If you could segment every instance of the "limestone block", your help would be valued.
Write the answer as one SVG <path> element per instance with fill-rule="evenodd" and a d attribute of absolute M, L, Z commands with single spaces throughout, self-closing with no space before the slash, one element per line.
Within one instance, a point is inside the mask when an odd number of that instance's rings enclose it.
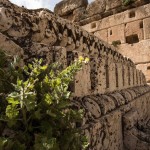
<path fill-rule="evenodd" d="M 62 68 L 66 68 L 67 66 L 67 56 L 66 49 L 64 47 L 56 46 L 52 47 L 41 43 L 37 43 L 33 42 L 34 43 L 30 43 L 30 47 L 24 47 L 24 49 L 26 52 L 26 54 L 25 59 L 26 63 L 32 63 L 32 62 L 35 58 L 39 59 L 42 58 L 44 63 L 46 64 L 50 64 L 56 62 L 57 62 L 62 65 L 61 66 Z"/>
<path fill-rule="evenodd" d="M 116 68 L 115 64 L 112 59 L 108 59 L 108 69 L 109 67 L 108 71 L 108 75 L 109 77 L 108 78 L 109 82 L 109 86 L 107 90 L 107 91 L 111 92 L 109 91 L 114 91 L 116 88 L 116 71 L 115 66 Z"/>
<path fill-rule="evenodd" d="M 117 68 L 118 74 L 118 89 L 123 89 L 124 88 L 123 83 L 123 65 L 120 63 L 118 63 L 117 66 L 118 70 Z"/>
<path fill-rule="evenodd" d="M 148 40 L 143 40 L 137 43 L 131 44 L 122 44 L 118 46 L 118 51 L 123 55 L 132 59 L 134 61 L 132 62 L 138 63 L 145 62 L 149 62 L 150 60 L 150 39 L 146 39 Z M 139 55 L 134 55 L 136 54 L 141 54 Z"/>
<path fill-rule="evenodd" d="M 105 17 L 107 18 L 103 18 L 102 20 L 97 21 L 98 26 L 97 30 L 99 30 L 106 29 L 112 26 L 110 23 L 109 18 L 110 17 Z"/>
<path fill-rule="evenodd" d="M 106 88 L 106 73 L 105 64 L 106 62 L 105 57 L 101 57 L 97 58 L 91 58 L 91 82 L 92 90 L 94 94 L 103 93 L 105 92 Z"/>
<path fill-rule="evenodd" d="M 130 86 L 133 87 L 134 86 L 133 83 L 133 69 L 134 68 L 130 67 Z"/>
<path fill-rule="evenodd" d="M 85 11 L 85 7 L 80 7 L 76 9 L 73 11 L 73 19 L 72 17 L 73 22 L 79 22 L 82 18 L 83 20 L 85 16 L 86 17 Z M 69 20 L 70 20 L 70 19 L 69 18 Z"/>
<path fill-rule="evenodd" d="M 137 94 L 135 90 L 134 92 L 134 90 L 129 88 L 129 89 L 126 90 L 130 93 L 130 94 L 132 97 L 132 99 L 134 99 L 138 96 L 140 96 L 140 94 L 138 92 Z"/>
<path fill-rule="evenodd" d="M 98 21 L 99 23 L 98 30 L 107 29 L 105 28 L 110 28 L 110 27 L 122 24 L 124 24 L 135 21 L 140 20 L 144 20 L 142 19 L 150 17 L 150 4 L 146 4 L 148 5 L 141 6 L 137 8 L 128 10 L 120 13 L 118 13 L 114 15 L 108 16 L 110 17 L 103 18 L 103 19 Z M 112 5 L 115 4 L 111 2 Z"/>
<path fill-rule="evenodd" d="M 91 134 L 91 142 L 90 140 L 91 145 L 90 143 L 91 147 L 95 147 L 96 150 L 97 144 L 101 149 L 102 147 L 102 143 L 101 145 L 102 140 L 101 142 L 103 135 L 104 137 L 103 133 L 103 129 L 102 125 L 104 125 L 99 121 L 96 123 L 89 129 Z"/>
<path fill-rule="evenodd" d="M 123 11 L 122 13 L 118 13 L 114 15 L 112 15 L 108 17 L 109 21 L 109 25 L 108 23 L 110 29 L 111 26 L 116 26 L 122 24 L 124 24 L 125 14 Z"/>
<path fill-rule="evenodd" d="M 1 19 L 0 24 L 0 30 L 1 32 L 4 31 L 8 30 L 12 25 L 13 22 L 12 19 L 11 15 L 6 15 L 10 13 L 7 13 L 8 9 L 7 11 L 4 7 L 0 7 L 0 21 Z M 5 23 L 5 27 L 4 25 Z"/>
<path fill-rule="evenodd" d="M 109 95 L 114 99 L 114 100 L 116 107 L 118 107 L 125 104 L 125 100 L 123 96 L 119 93 L 115 92 L 117 93 L 113 93 Z"/>
<path fill-rule="evenodd" d="M 53 53 L 53 58 L 52 62 L 57 62 L 61 64 L 62 64 L 63 68 L 66 68 L 67 66 L 67 52 L 65 48 L 60 46 L 54 46 L 53 48 L 53 52 L 52 55 Z"/>
<path fill-rule="evenodd" d="M 83 28 L 83 29 L 89 32 L 94 32 L 98 30 L 99 22 L 98 21 L 94 21 L 94 22 L 87 24 L 81 27 Z"/>
<path fill-rule="evenodd" d="M 103 140 L 103 149 L 101 150 L 107 150 L 105 149 L 109 150 L 113 149 L 116 150 L 118 149 L 119 150 L 123 149 L 122 133 L 121 118 L 121 113 L 120 111 L 116 111 L 110 114 L 105 116 L 104 127 L 104 131 L 106 136 L 105 137 Z"/>
<path fill-rule="evenodd" d="M 135 87 L 136 85 L 137 87 L 136 76 L 136 69 L 134 67 L 133 71 L 133 75 L 134 77 L 133 78 Z"/>
<path fill-rule="evenodd" d="M 140 96 L 138 99 L 138 101 L 136 101 L 135 100 L 134 105 L 137 110 L 139 115 L 138 114 L 138 118 L 139 120 L 143 119 L 144 121 L 144 118 L 149 118 L 149 114 L 150 110 L 149 112 L 149 107 L 150 101 L 149 103 L 149 98 L 146 98 L 150 95 L 148 94 L 143 95 L 145 96 Z"/>
<path fill-rule="evenodd" d="M 62 1 L 57 4 L 56 5 L 54 9 L 54 12 L 59 15 L 62 16 L 66 15 L 72 12 L 73 12 L 74 9 L 81 7 L 86 7 L 88 3 L 87 0 L 64 0 Z"/>
<path fill-rule="evenodd" d="M 106 7 L 106 1 L 104 0 L 96 0 L 92 2 L 87 6 L 87 9 L 86 9 L 90 17 L 91 16 L 95 14 L 103 13 L 105 11 Z"/>
<path fill-rule="evenodd" d="M 101 39 L 107 42 L 108 40 L 108 30 L 106 29 L 98 31 L 97 31 L 93 34 L 100 39 Z"/>
<path fill-rule="evenodd" d="M 83 99 L 83 103 L 86 110 L 87 109 L 89 115 L 96 119 L 97 117 L 98 119 L 101 115 L 101 111 L 99 106 L 98 103 L 97 104 L 95 100 L 94 100 L 89 96 L 90 97 L 86 97 Z"/>
<path fill-rule="evenodd" d="M 125 43 L 125 37 L 124 28 L 125 28 L 124 24 L 116 26 L 115 26 L 108 29 L 108 43 L 112 44 L 113 41 L 120 41 L 121 43 Z"/>
<path fill-rule="evenodd" d="M 119 21 L 119 24 L 123 23 L 127 23 L 132 22 L 137 20 L 141 20 L 145 18 L 150 17 L 150 4 L 149 4 L 142 6 L 128 10 L 124 12 L 117 14 L 116 13 L 116 17 L 118 15 L 123 17 L 121 18 L 117 21 L 115 22 L 118 23 Z M 116 20 L 112 20 L 111 23 L 112 23 Z"/>
<path fill-rule="evenodd" d="M 145 18 L 146 18 L 150 17 L 150 4 L 148 4 L 143 6 L 136 8 L 138 9 L 134 9 L 136 12 L 136 17 L 135 15 L 136 19 Z"/>
<path fill-rule="evenodd" d="M 150 148 L 150 144 L 146 142 L 139 140 L 138 141 L 136 146 L 136 150 L 149 150 Z"/>
<path fill-rule="evenodd" d="M 93 93 L 97 93 L 98 79 L 98 70 L 97 66 L 98 68 L 97 62 L 98 64 L 98 59 L 96 58 L 91 57 L 90 60 L 91 60 L 90 64 L 91 70 L 90 74 L 91 80 L 91 89 Z"/>
<path fill-rule="evenodd" d="M 137 69 L 141 70 L 145 75 L 146 79 L 146 81 L 150 83 L 150 68 L 149 70 L 150 63 L 147 63 L 143 64 L 139 64 L 137 65 Z"/>
<path fill-rule="evenodd" d="M 89 94 L 91 89 L 91 83 L 90 74 L 91 70 L 89 62 L 88 64 L 83 64 L 82 69 L 80 71 L 79 70 L 75 76 L 75 81 L 74 79 L 73 87 L 72 87 L 74 92 L 74 96 L 84 96 Z M 82 53 L 80 52 L 77 53 L 76 51 L 75 54 L 78 54 L 77 57 L 81 56 L 85 57 L 83 56 L 87 57 Z"/>
<path fill-rule="evenodd" d="M 138 114 L 136 110 L 134 109 L 132 109 L 132 110 L 125 114 L 123 117 L 124 128 L 127 130 L 129 130 L 135 126 L 137 124 L 138 120 Z"/>
<path fill-rule="evenodd" d="M 136 146 L 138 141 L 138 138 L 135 136 L 129 131 L 127 132 L 125 132 L 124 135 L 124 145 L 125 149 L 130 150 L 136 150 Z"/>
<path fill-rule="evenodd" d="M 139 69 L 137 73 L 138 75 L 138 84 L 140 87 L 141 83 L 140 75 L 140 71 Z"/>
<path fill-rule="evenodd" d="M 112 27 L 112 26 L 121 25 L 119 24 L 124 24 L 125 14 L 123 13 L 117 13 L 119 14 L 112 15 L 108 17 L 102 19 L 98 21 L 98 28 L 96 29 L 100 30 Z"/>
<path fill-rule="evenodd" d="M 106 10 L 108 10 L 118 7 L 122 5 L 122 1 L 120 0 L 106 0 Z"/>
<path fill-rule="evenodd" d="M 102 114 L 104 115 L 115 109 L 116 107 L 114 100 L 109 96 L 105 95 L 101 95 L 103 96 L 99 97 L 98 101 L 99 100 L 97 103 L 99 103 L 99 105 L 101 109 Z"/>
<path fill-rule="evenodd" d="M 129 87 L 128 80 L 129 76 L 128 71 L 128 66 L 125 65 L 124 68 L 124 88 L 128 88 Z"/>
<path fill-rule="evenodd" d="M 138 20 L 138 21 L 131 22 L 126 24 L 125 26 L 125 30 L 126 42 L 129 42 L 129 44 L 136 43 L 137 43 L 142 40 L 144 39 L 143 32 L 143 21 L 142 20 Z M 126 38 L 128 37 L 130 37 L 128 36 L 133 36 L 129 39 Z M 136 37 L 134 36 L 132 35 L 136 35 Z"/>
<path fill-rule="evenodd" d="M 4 51 L 6 54 L 14 56 L 20 56 L 18 57 L 23 58 L 24 52 L 22 48 L 6 36 L 4 34 L 0 33 L 0 49 Z"/>
<path fill-rule="evenodd" d="M 131 100 L 132 102 L 132 97 L 130 93 L 126 90 L 122 90 L 121 93 L 125 99 L 126 103 L 130 102 Z"/>
<path fill-rule="evenodd" d="M 143 20 L 143 24 L 144 34 L 144 39 L 150 39 L 150 18 L 147 18 Z"/>

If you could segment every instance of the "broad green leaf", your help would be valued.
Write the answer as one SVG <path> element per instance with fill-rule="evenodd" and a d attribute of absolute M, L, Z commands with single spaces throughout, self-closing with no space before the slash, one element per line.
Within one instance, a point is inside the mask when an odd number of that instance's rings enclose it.
<path fill-rule="evenodd" d="M 19 113 L 19 112 L 16 107 L 17 106 L 13 107 L 12 105 L 8 105 L 6 109 L 6 115 L 9 119 L 13 119 L 17 117 Z"/>

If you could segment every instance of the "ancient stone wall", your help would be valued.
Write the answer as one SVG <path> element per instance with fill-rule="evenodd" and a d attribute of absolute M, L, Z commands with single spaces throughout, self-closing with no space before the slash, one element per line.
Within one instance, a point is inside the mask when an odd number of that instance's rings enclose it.
<path fill-rule="evenodd" d="M 150 113 L 149 109 L 150 95 L 150 87 L 146 85 L 145 75 L 137 69 L 131 59 L 124 57 L 112 46 L 101 40 L 92 34 L 84 30 L 80 27 L 55 15 L 47 9 L 29 10 L 17 6 L 12 4 L 7 0 L 0 0 L 0 49 L 4 50 L 7 54 L 18 55 L 23 59 L 24 63 L 30 62 L 34 58 L 44 58 L 45 63 L 51 63 L 57 61 L 61 62 L 65 66 L 69 65 L 71 62 L 79 56 L 90 57 L 90 63 L 83 65 L 82 70 L 77 73 L 75 77 L 74 82 L 70 84 L 70 89 L 73 93 L 73 97 L 72 102 L 79 108 L 85 109 L 85 115 L 83 123 L 81 126 L 90 141 L 89 150 L 122 150 L 126 147 L 131 150 L 132 143 L 129 143 L 128 139 L 133 139 L 137 148 L 141 146 L 148 148 L 150 143 L 147 139 L 149 138 L 149 120 Z M 140 133 L 141 134 L 145 137 L 139 138 Z M 132 135 L 136 136 L 134 139 Z M 135 130 L 138 126 L 138 130 Z"/>
<path fill-rule="evenodd" d="M 79 0 L 81 1 L 75 0 L 64 0 L 55 5 L 54 12 L 60 16 L 66 19 L 68 19 L 81 25 L 84 25 L 104 18 L 124 11 L 132 8 L 136 8 L 140 6 L 142 6 L 149 3 L 149 0 L 109 0 L 94 0 L 90 3 L 88 5 L 88 0 Z"/>
<path fill-rule="evenodd" d="M 149 132 L 150 122 L 150 112 L 149 108 L 150 102 L 150 89 L 148 86 L 142 87 L 131 88 L 117 92 L 112 93 L 105 95 L 106 94 L 100 95 L 91 95 L 74 99 L 74 103 L 80 108 L 84 108 L 86 112 L 85 118 L 82 127 L 84 131 L 87 136 L 90 143 L 90 150 L 149 150 L 150 146 L 150 136 Z"/>
<path fill-rule="evenodd" d="M 118 51 L 125 56 L 126 56 L 132 59 L 136 64 L 139 69 L 143 71 L 146 76 L 148 83 L 150 80 L 150 72 L 148 68 L 150 64 L 150 32 L 149 34 L 150 28 L 150 4 L 148 4 L 137 8 L 128 10 L 124 12 L 108 17 L 98 21 L 92 22 L 82 27 L 86 30 L 93 33 L 99 38 L 111 44 L 116 44 Z"/>
<path fill-rule="evenodd" d="M 74 56 L 68 56 L 71 55 L 84 55 L 90 58 L 89 66 L 86 66 L 85 73 L 79 73 L 76 78 L 74 92 L 81 96 L 91 94 L 111 92 L 115 90 L 118 90 L 145 84 L 145 78 L 142 72 L 136 70 L 134 63 L 131 60 L 124 57 L 114 49 L 114 48 L 85 31 L 78 26 L 73 25 L 69 22 L 55 16 L 51 13 L 46 10 L 41 10 L 29 11 L 23 8 L 17 8 L 16 6 L 8 4 L 8 6 L 13 8 L 8 10 L 6 7 L 1 8 L 1 40 L 2 40 L 0 48 L 8 49 L 7 44 L 5 48 L 4 41 L 9 39 L 21 47 L 20 49 L 24 49 L 24 56 L 29 57 L 34 56 L 37 48 L 37 54 L 40 49 L 42 44 L 48 45 L 49 47 L 54 46 L 60 46 L 65 47 L 66 51 L 66 57 L 74 58 Z M 85 76 L 85 81 L 80 79 L 81 76 Z M 9 26 L 2 25 L 7 23 Z"/>
<path fill-rule="evenodd" d="M 68 13 L 67 15 L 62 13 L 60 16 L 82 25 L 85 30 L 92 33 L 99 38 L 107 42 L 116 46 L 118 51 L 125 56 L 131 58 L 140 70 L 145 74 L 147 82 L 150 83 L 150 72 L 149 68 L 150 64 L 150 7 L 149 0 L 147 1 L 142 0 L 138 0 L 134 2 L 129 5 L 124 5 L 122 0 L 117 0 L 109 1 L 105 0 L 95 0 L 90 4 L 86 6 L 77 8 L 76 9 L 72 9 L 72 13 Z M 61 3 L 58 5 L 56 5 L 55 10 L 56 13 L 59 14 L 57 10 L 58 7 Z M 66 0 L 66 6 L 69 2 L 69 0 Z M 75 4 L 77 1 L 72 2 Z M 65 7 L 62 8 L 65 10 Z"/>

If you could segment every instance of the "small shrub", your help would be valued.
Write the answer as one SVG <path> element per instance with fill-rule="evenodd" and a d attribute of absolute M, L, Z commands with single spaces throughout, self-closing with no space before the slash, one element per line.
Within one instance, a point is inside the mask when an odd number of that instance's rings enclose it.
<path fill-rule="evenodd" d="M 123 0 L 123 5 L 125 5 L 126 6 L 131 4 L 137 0 Z"/>
<path fill-rule="evenodd" d="M 62 70 L 60 65 L 57 63 L 50 65 L 42 65 L 42 60 L 36 60 L 31 64 L 29 64 L 22 69 L 16 69 L 14 65 L 12 66 L 14 74 L 13 76 L 16 81 L 9 80 L 13 83 L 11 87 L 10 85 L 10 90 L 6 92 L 5 87 L 3 93 L 6 93 L 5 100 L 5 108 L 1 109 L 0 129 L 0 149 L 6 149 L 25 150 L 29 149 L 42 150 L 78 150 L 86 148 L 88 144 L 86 139 L 81 133 L 80 128 L 76 128 L 75 124 L 82 121 L 83 114 L 83 110 L 76 110 L 72 108 L 72 105 L 69 99 L 71 94 L 68 90 L 69 83 L 72 81 L 76 72 L 80 70 L 83 62 L 87 62 L 88 58 L 84 60 L 81 56 L 80 59 L 76 61 L 71 65 L 65 69 Z M 1 71 L 5 70 L 2 66 Z M 7 79 L 12 77 L 9 76 Z"/>
<path fill-rule="evenodd" d="M 116 47 L 121 44 L 121 41 L 119 40 L 115 41 L 113 41 L 112 44 L 115 48 Z"/>

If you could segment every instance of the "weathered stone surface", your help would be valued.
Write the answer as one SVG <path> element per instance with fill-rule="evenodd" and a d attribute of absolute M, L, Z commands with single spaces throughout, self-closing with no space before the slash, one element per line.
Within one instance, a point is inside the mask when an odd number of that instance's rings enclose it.
<path fill-rule="evenodd" d="M 68 66 L 73 60 L 79 56 L 88 57 L 90 58 L 90 63 L 83 65 L 82 69 L 76 74 L 73 84 L 70 85 L 69 89 L 73 92 L 72 96 L 76 96 L 71 99 L 72 103 L 79 109 L 84 109 L 84 118 L 81 127 L 86 135 L 88 136 L 88 140 L 90 144 L 88 150 L 121 150 L 127 147 L 129 150 L 133 150 L 132 147 L 139 150 L 142 146 L 145 150 L 149 146 L 150 110 L 149 108 L 150 104 L 150 87 L 146 85 L 145 77 L 141 71 L 137 70 L 131 59 L 124 57 L 116 51 L 116 49 L 100 39 L 68 21 L 58 17 L 51 12 L 45 9 L 31 10 L 30 11 L 12 4 L 8 0 L 2 1 L 0 1 L 0 10 L 6 10 L 4 11 L 0 11 L 2 18 L 2 22 L 0 22 L 0 47 L 4 50 L 9 49 L 7 52 L 13 55 L 17 54 L 23 56 L 24 63 L 32 61 L 33 58 L 43 58 L 46 63 L 51 63 L 56 61 L 61 62 L 63 66 Z M 93 30 L 98 27 L 99 24 L 92 24 Z M 131 142 L 133 137 L 134 147 Z M 5 26 L 6 22 L 11 24 Z M 133 113 L 128 114 L 131 110 Z M 135 109 L 137 113 L 132 111 Z M 123 117 L 125 123 L 123 124 Z M 126 128 L 123 128 L 125 124 Z"/>
<path fill-rule="evenodd" d="M 148 83 L 150 78 L 149 73 L 145 66 L 149 63 L 150 59 L 149 42 L 150 37 L 148 36 L 150 35 L 149 30 L 150 32 L 149 26 L 150 8 L 150 4 L 148 4 L 143 6 L 132 9 L 101 19 L 98 21 L 92 21 L 88 24 L 84 25 L 82 28 L 89 32 L 91 32 L 95 34 L 98 38 L 108 42 L 110 44 L 115 43 L 116 41 L 121 43 L 121 45 L 117 45 L 118 51 L 125 56 L 129 57 L 136 63 L 140 65 L 141 66 L 139 68 L 143 71 L 146 76 L 146 79 Z M 132 73 L 133 71 L 131 70 L 131 85 L 134 85 L 136 82 L 136 77 L 135 73 Z M 140 54 L 138 55 L 134 56 L 136 55 L 134 54 Z M 143 63 L 143 67 L 141 67 L 142 65 Z"/>
<path fill-rule="evenodd" d="M 123 116 L 124 126 L 124 128 L 128 130 L 133 128 L 137 123 L 138 119 L 138 114 L 136 110 L 133 109 L 127 113 Z"/>
<path fill-rule="evenodd" d="M 0 33 L 0 49 L 7 53 L 9 55 L 15 56 L 15 55 L 20 57 L 23 58 L 24 53 L 23 49 L 10 39 L 6 36 L 4 34 Z"/>
<path fill-rule="evenodd" d="M 98 102 L 100 105 L 101 110 L 103 115 L 104 115 L 110 112 L 116 108 L 116 105 L 114 101 L 111 97 L 106 95 L 102 95 L 99 99 L 99 102 Z"/>
<path fill-rule="evenodd" d="M 108 30 L 106 29 L 98 31 L 97 31 L 93 34 L 100 39 L 104 40 L 104 41 L 108 42 Z"/>
<path fill-rule="evenodd" d="M 103 13 L 105 11 L 106 7 L 106 1 L 104 0 L 96 0 L 92 2 L 88 5 L 86 10 L 87 10 L 89 16 L 91 16 L 99 13 Z"/>
<path fill-rule="evenodd" d="M 126 42 L 128 42 L 127 39 L 128 36 L 137 35 L 138 40 L 137 38 L 137 41 L 135 38 L 136 41 L 135 42 L 138 42 L 144 39 L 143 34 L 143 27 L 140 26 L 143 26 L 143 21 L 141 20 L 137 20 L 139 21 L 135 21 L 130 23 L 125 24 L 125 30 Z M 133 41 L 134 42 L 134 38 Z"/>
<path fill-rule="evenodd" d="M 150 45 L 150 39 L 146 40 L 144 40 L 137 43 L 131 44 L 122 44 L 118 46 L 119 50 L 118 51 L 123 54 L 123 55 L 131 58 L 134 62 L 138 64 L 139 63 L 145 62 L 145 63 L 150 61 L 150 55 L 149 51 Z M 139 54 L 141 55 L 136 55 L 135 57 L 135 54 Z"/>
<path fill-rule="evenodd" d="M 99 24 L 97 30 L 100 30 L 112 27 L 113 26 L 114 26 L 127 23 L 130 22 L 138 20 L 142 20 L 141 19 L 150 17 L 150 4 L 149 4 L 136 8 L 129 10 L 123 11 L 125 12 L 118 13 L 114 15 L 108 16 L 110 17 L 104 17 L 103 19 L 95 20 L 100 23 L 97 24 Z M 85 27 L 92 23 L 94 21 L 90 21 L 89 19 L 89 23 L 88 23 L 84 25 L 83 24 L 83 28 L 85 25 Z M 133 17 L 129 17 L 132 12 L 134 14 L 135 12 L 135 16 Z M 88 27 L 86 30 L 88 31 Z"/>
<path fill-rule="evenodd" d="M 143 20 L 143 24 L 144 34 L 144 39 L 147 40 L 145 39 L 150 39 L 150 18 L 147 18 Z"/>
<path fill-rule="evenodd" d="M 80 7 L 76 9 L 73 11 L 73 17 L 72 21 L 74 22 L 78 22 L 82 19 L 86 18 L 86 14 L 85 11 L 86 13 L 86 8 L 84 7 Z M 70 19 L 69 18 L 69 20 L 70 20 Z"/>
<path fill-rule="evenodd" d="M 122 5 L 122 0 L 106 0 L 106 10 L 108 10 L 118 7 Z"/>
<path fill-rule="evenodd" d="M 124 28 L 125 28 L 124 24 L 120 24 L 122 25 L 115 26 L 108 29 L 108 43 L 112 44 L 112 43 L 116 41 L 120 41 L 120 45 L 121 43 L 125 43 L 125 37 Z"/>
<path fill-rule="evenodd" d="M 83 13 L 82 13 L 78 21 L 78 18 L 77 20 L 73 19 L 76 15 L 76 14 L 72 12 L 74 12 L 74 8 L 72 4 L 70 5 L 69 0 L 65 0 L 55 5 L 57 6 L 57 10 L 56 12 L 64 18 L 66 18 L 72 21 L 78 22 L 81 25 L 89 23 L 93 21 L 96 21 L 102 18 L 104 18 L 112 15 L 115 14 L 119 13 L 132 8 L 136 8 L 137 9 L 138 7 L 149 3 L 149 0 L 139 0 L 133 1 L 128 5 L 124 5 L 124 2 L 121 0 L 97 0 L 93 1 L 89 4 L 88 5 L 84 5 L 84 8 L 87 10 Z M 143 13 L 145 10 L 145 12 L 150 11 L 145 9 L 143 12 L 143 9 L 139 9 L 141 10 L 136 12 L 136 16 L 139 17 L 140 17 L 147 13 Z M 70 7 L 69 9 L 68 7 L 66 6 L 67 2 Z M 67 12 L 62 15 L 61 12 L 63 12 L 63 11 Z M 126 16 L 126 19 L 128 20 L 128 16 Z M 79 8 L 83 6 L 78 7 Z M 59 6 L 60 10 L 58 8 Z M 134 20 L 133 17 L 132 20 Z M 69 14 L 69 18 L 68 16 Z"/>
<path fill-rule="evenodd" d="M 52 58 L 48 60 L 48 57 L 53 57 L 48 53 L 51 53 L 51 48 L 48 46 L 56 46 L 56 45 L 60 46 L 65 47 L 66 51 L 80 51 L 85 56 L 90 57 L 90 65 L 84 67 L 85 71 L 80 72 L 76 78 L 75 84 L 74 91 L 77 95 L 98 94 L 98 93 L 111 92 L 117 89 L 121 89 L 125 88 L 121 83 L 123 79 L 118 73 L 119 69 L 119 65 L 125 65 L 126 71 L 127 72 L 128 67 L 132 66 L 135 68 L 132 61 L 125 58 L 115 51 L 114 47 L 110 46 L 106 43 L 100 40 L 79 27 L 67 21 L 62 19 L 55 16 L 50 12 L 46 10 L 37 10 L 31 11 L 31 15 L 26 9 L 22 8 L 16 7 L 18 6 L 10 5 L 9 11 L 12 11 L 12 14 L 17 14 L 18 20 L 12 19 L 12 23 L 16 26 L 12 26 L 4 32 L 11 40 L 15 42 L 24 49 L 26 57 L 25 60 L 34 56 L 41 55 L 42 52 L 44 57 L 49 63 Z M 142 80 L 139 78 L 139 85 L 144 84 L 144 76 L 141 76 Z M 126 82 L 126 88 L 132 86 L 129 82 Z M 82 76 L 86 76 L 85 80 L 79 81 Z M 7 16 L 4 14 L 5 20 L 7 20 Z M 129 76 L 123 80 L 128 80 Z M 34 47 L 35 51 L 30 50 Z M 22 9 L 22 13 L 20 17 L 21 8 Z M 13 18 L 13 15 L 8 15 Z M 6 7 L 2 7 L 6 10 Z M 26 18 L 29 20 L 26 22 Z M 41 51 L 38 49 L 44 49 Z M 80 88 L 76 87 L 80 86 Z"/>
<path fill-rule="evenodd" d="M 86 7 L 88 3 L 87 0 L 64 0 L 62 1 L 57 4 L 56 5 L 54 9 L 54 12 L 59 15 L 62 16 L 66 15 L 70 13 L 72 13 L 72 11 L 80 7 Z"/>

